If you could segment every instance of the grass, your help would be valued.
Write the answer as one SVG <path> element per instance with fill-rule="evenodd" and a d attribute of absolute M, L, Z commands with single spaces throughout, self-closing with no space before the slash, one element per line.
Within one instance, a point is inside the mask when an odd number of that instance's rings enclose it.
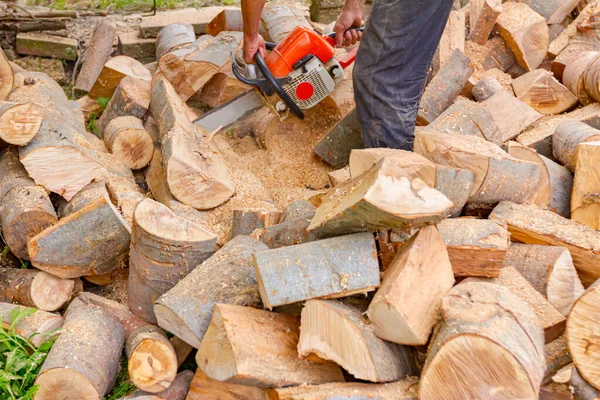
<path fill-rule="evenodd" d="M 127 360 L 124 356 L 121 359 L 121 367 L 115 385 L 112 390 L 108 395 L 104 397 L 104 400 L 117 400 L 128 395 L 137 389 L 129 380 L 127 364 Z"/>

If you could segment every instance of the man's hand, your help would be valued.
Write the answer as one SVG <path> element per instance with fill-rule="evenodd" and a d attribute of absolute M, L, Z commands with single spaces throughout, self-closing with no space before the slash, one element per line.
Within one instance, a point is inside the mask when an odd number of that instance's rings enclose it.
<path fill-rule="evenodd" d="M 349 46 L 354 44 L 361 39 L 362 33 L 355 30 L 348 30 L 354 27 L 359 28 L 362 24 L 362 7 L 354 5 L 350 5 L 347 3 L 334 26 L 336 45 L 336 47 Z"/>
<path fill-rule="evenodd" d="M 266 52 L 265 39 L 259 34 L 254 35 L 244 35 L 244 52 L 243 50 L 244 61 L 248 64 L 254 64 L 254 56 L 258 51 L 260 54 L 264 59 L 266 56 Z"/>

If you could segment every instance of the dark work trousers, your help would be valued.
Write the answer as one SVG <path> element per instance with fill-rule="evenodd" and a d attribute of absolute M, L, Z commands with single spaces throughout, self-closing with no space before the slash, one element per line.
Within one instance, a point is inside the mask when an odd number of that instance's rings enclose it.
<path fill-rule="evenodd" d="M 428 75 L 429 68 L 452 8 L 453 0 L 374 0 L 371 13 L 361 40 L 353 72 L 353 77 L 356 107 L 366 147 L 384 147 L 413 150 L 415 124 L 420 100 Z"/>

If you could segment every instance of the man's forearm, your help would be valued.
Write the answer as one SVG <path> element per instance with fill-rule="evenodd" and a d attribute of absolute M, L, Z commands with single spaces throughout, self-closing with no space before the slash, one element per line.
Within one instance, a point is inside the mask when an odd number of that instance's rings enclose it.
<path fill-rule="evenodd" d="M 264 7 L 265 0 L 242 0 L 241 5 L 243 17 L 243 25 L 244 35 L 247 37 L 254 37 L 258 35 L 262 11 Z M 347 0 L 350 1 L 363 1 L 361 0 Z"/>
<path fill-rule="evenodd" d="M 347 9 L 357 9 L 362 11 L 363 7 L 365 3 L 365 0 L 346 0 L 345 3 L 344 8 Z"/>

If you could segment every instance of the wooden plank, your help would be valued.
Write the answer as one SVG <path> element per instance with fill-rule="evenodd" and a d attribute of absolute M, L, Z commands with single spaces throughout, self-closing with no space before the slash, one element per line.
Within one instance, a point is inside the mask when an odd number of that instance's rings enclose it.
<path fill-rule="evenodd" d="M 18 33 L 16 40 L 16 50 L 18 54 L 55 58 L 69 60 L 76 60 L 78 53 L 78 41 L 74 39 L 39 33 Z"/>

